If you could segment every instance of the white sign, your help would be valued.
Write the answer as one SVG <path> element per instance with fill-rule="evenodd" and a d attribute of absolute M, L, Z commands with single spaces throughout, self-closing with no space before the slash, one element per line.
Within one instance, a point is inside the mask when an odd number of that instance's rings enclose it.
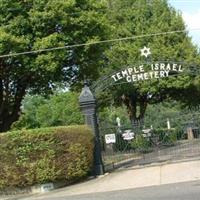
<path fill-rule="evenodd" d="M 131 131 L 133 130 L 126 130 L 122 135 L 124 140 L 132 140 L 133 139 L 135 134 Z"/>
<path fill-rule="evenodd" d="M 115 134 L 106 134 L 105 136 L 105 140 L 106 144 L 116 143 L 116 138 Z"/>

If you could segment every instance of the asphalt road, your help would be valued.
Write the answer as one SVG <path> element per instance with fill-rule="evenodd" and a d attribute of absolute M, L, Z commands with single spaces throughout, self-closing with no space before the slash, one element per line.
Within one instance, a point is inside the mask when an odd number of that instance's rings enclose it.
<path fill-rule="evenodd" d="M 61 193 L 57 193 L 56 198 L 54 193 L 53 197 L 51 197 L 51 193 L 27 198 L 21 198 L 21 200 L 33 200 L 31 199 L 38 200 L 134 200 L 187 200 L 199 200 L 200 198 L 200 181 L 194 181 L 196 182 L 191 182 L 174 184 L 164 185 L 160 186 L 148 187 L 137 189 L 131 189 L 118 191 L 101 193 L 97 193 L 81 195 L 71 196 L 66 196 Z"/>

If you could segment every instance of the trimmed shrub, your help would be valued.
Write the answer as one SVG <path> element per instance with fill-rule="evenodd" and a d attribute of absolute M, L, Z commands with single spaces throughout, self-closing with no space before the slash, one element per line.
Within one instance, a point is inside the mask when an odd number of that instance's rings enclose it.
<path fill-rule="evenodd" d="M 0 188 L 32 186 L 31 185 L 62 180 L 66 181 L 67 184 L 77 181 L 88 175 L 91 169 L 93 161 L 93 136 L 90 129 L 85 126 L 72 126 L 68 127 L 64 127 L 48 128 L 29 130 L 16 131 L 4 133 L 0 135 Z"/>

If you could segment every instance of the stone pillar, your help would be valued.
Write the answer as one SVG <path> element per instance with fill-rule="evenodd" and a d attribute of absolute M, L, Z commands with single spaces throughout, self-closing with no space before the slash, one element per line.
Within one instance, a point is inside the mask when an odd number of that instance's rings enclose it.
<path fill-rule="evenodd" d="M 96 176 L 105 174 L 104 173 L 104 168 L 101 153 L 101 148 L 99 136 L 99 130 L 97 121 L 96 104 L 96 100 L 90 89 L 87 84 L 86 82 L 79 97 L 79 101 L 80 107 L 82 112 L 85 117 L 85 123 L 92 128 L 95 137 L 94 156 L 94 175 Z"/>

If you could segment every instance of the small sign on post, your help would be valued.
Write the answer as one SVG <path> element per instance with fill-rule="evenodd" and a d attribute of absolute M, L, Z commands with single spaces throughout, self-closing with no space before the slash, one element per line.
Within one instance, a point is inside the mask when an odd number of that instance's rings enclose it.
<path fill-rule="evenodd" d="M 105 140 L 106 144 L 111 144 L 116 143 L 116 138 L 115 134 L 106 134 L 105 136 Z"/>

